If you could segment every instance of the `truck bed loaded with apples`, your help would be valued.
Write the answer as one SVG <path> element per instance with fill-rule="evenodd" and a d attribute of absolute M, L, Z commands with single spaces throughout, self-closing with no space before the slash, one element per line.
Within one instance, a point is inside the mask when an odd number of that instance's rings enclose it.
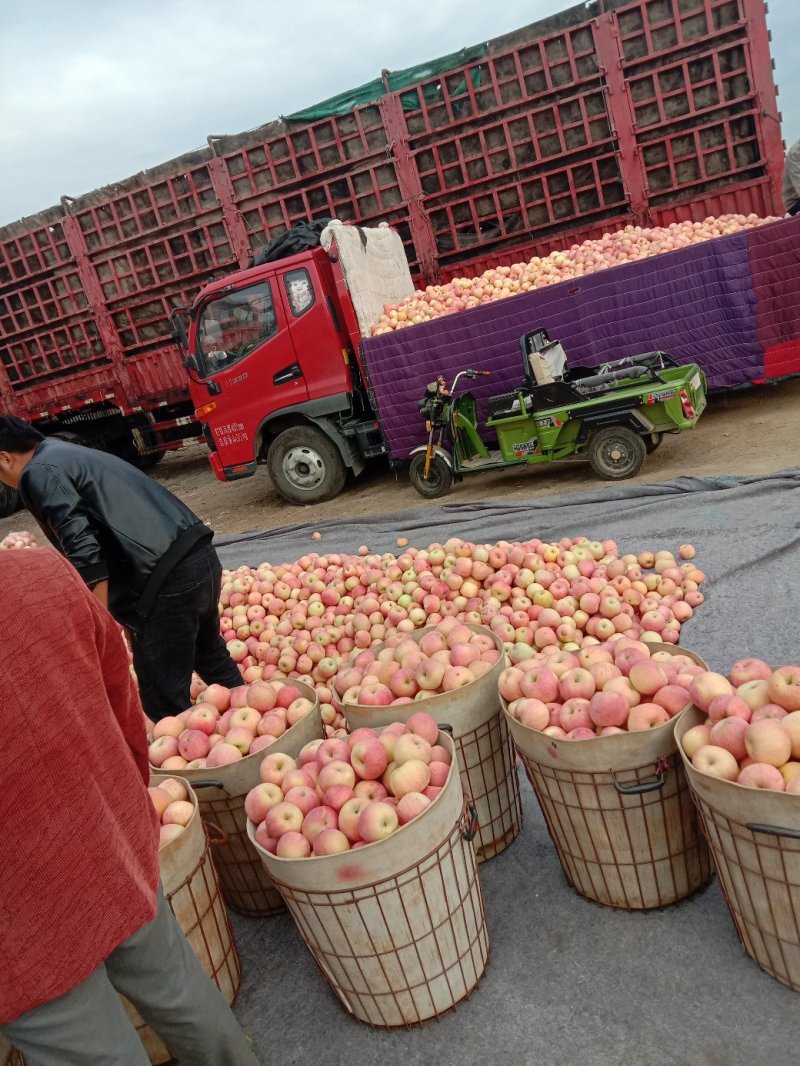
<path fill-rule="evenodd" d="M 481 420 L 491 392 L 516 388 L 519 337 L 540 327 L 562 343 L 572 365 L 590 367 L 656 350 L 701 366 L 712 389 L 774 379 L 800 371 L 800 313 L 793 298 L 800 272 L 794 221 L 754 228 L 779 213 L 783 153 L 763 0 L 733 0 L 723 5 L 663 5 L 611 0 L 567 10 L 513 33 L 403 72 L 388 72 L 371 84 L 244 134 L 210 138 L 208 146 L 0 229 L 0 410 L 31 419 L 42 431 L 117 452 L 147 466 L 202 431 L 193 408 L 224 407 L 214 467 L 230 478 L 254 471 L 260 461 L 289 471 L 278 488 L 308 501 L 331 495 L 374 454 L 404 462 L 425 437 L 416 406 L 428 382 L 470 366 L 492 370 L 491 386 L 474 390 Z M 258 337 L 258 308 L 243 325 L 255 347 L 240 354 L 238 373 L 224 374 L 226 396 L 192 396 L 171 337 L 172 310 L 193 304 L 211 275 L 238 289 L 255 254 L 304 220 L 332 218 L 374 229 L 384 221 L 400 235 L 416 290 L 378 283 L 383 298 L 361 308 L 373 281 L 343 279 L 322 252 L 305 266 L 318 302 L 297 316 L 280 292 L 269 290 L 278 330 Z M 281 427 L 275 423 L 282 379 L 271 387 L 262 418 L 291 433 L 270 461 L 268 447 L 241 459 L 245 421 L 235 410 L 240 374 L 252 383 L 255 361 L 280 359 L 295 354 L 271 372 L 292 368 Z M 323 329 L 323 342 L 340 354 L 314 356 L 310 331 L 334 307 L 339 318 Z M 14 510 L 17 495 L 2 487 L 0 514 Z M 295 411 L 294 398 L 306 394 L 318 413 Z M 236 345 L 234 325 L 222 319 L 227 343 Z M 309 283 L 303 273 L 288 281 L 296 292 Z M 269 432 L 250 443 L 269 444 Z"/>

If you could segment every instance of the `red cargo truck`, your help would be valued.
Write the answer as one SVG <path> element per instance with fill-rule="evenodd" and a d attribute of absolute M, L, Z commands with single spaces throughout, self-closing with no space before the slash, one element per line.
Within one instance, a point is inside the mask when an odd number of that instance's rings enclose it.
<path fill-rule="evenodd" d="M 511 34 L 411 70 L 385 73 L 373 83 L 243 135 L 209 138 L 209 145 L 106 188 L 75 198 L 0 230 L 0 409 L 31 419 L 47 433 L 63 433 L 147 464 L 199 432 L 168 326 L 172 309 L 190 304 L 207 279 L 247 267 L 254 251 L 301 219 L 329 216 L 368 226 L 384 219 L 400 232 L 415 280 L 445 279 L 560 248 L 632 222 L 647 225 L 728 212 L 779 214 L 783 150 L 763 0 L 604 0 L 575 7 Z M 0 493 L 0 513 L 14 506 L 13 494 Z"/>

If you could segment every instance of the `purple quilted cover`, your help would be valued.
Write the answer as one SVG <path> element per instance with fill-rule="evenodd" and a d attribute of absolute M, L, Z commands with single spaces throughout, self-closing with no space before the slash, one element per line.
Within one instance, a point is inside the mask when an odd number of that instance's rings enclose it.
<path fill-rule="evenodd" d="M 492 371 L 492 376 L 472 385 L 483 419 L 488 396 L 513 390 L 522 379 L 520 336 L 540 325 L 562 342 L 571 365 L 591 365 L 652 350 L 664 350 L 682 362 L 697 362 L 706 371 L 711 389 L 734 386 L 764 378 L 764 344 L 756 328 L 756 299 L 748 244 L 757 236 L 760 250 L 768 246 L 772 231 L 784 238 L 783 227 L 798 240 L 794 219 L 615 268 L 365 341 L 364 356 L 391 459 L 406 460 L 412 448 L 425 440 L 424 426 L 417 407 L 426 384 L 442 373 L 449 382 L 459 369 L 470 367 Z M 764 286 L 774 294 L 775 280 L 781 269 L 778 262 Z M 781 332 L 795 328 L 785 320 L 790 310 L 782 309 Z M 766 280 L 768 255 L 761 253 L 759 261 Z"/>

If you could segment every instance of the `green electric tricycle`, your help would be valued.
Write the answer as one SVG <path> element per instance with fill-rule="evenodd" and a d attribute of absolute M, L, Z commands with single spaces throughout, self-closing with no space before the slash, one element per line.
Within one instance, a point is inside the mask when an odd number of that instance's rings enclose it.
<path fill-rule="evenodd" d="M 655 351 L 611 362 L 595 368 L 569 367 L 561 343 L 550 339 L 545 329 L 537 329 L 521 337 L 524 381 L 516 391 L 489 398 L 486 428 L 496 435 L 498 448 L 488 448 L 479 431 L 476 400 L 470 392 L 454 395 L 460 380 L 488 376 L 489 372 L 470 369 L 459 371 L 449 389 L 442 376 L 427 386 L 419 408 L 426 421 L 429 442 L 411 452 L 410 483 L 423 497 L 436 498 L 447 493 L 453 481 L 474 473 L 586 456 L 595 473 L 603 479 L 619 480 L 635 476 L 666 434 L 693 428 L 706 406 L 706 377 L 697 364 L 680 365 L 665 352 Z"/>

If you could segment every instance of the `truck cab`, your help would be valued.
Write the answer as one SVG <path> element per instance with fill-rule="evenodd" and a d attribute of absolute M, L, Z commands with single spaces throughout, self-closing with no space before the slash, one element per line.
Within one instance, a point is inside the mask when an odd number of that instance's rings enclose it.
<path fill-rule="evenodd" d="M 349 469 L 358 475 L 369 457 L 385 453 L 382 434 L 371 407 L 360 364 L 360 331 L 337 256 L 318 246 L 287 258 L 250 268 L 206 285 L 191 308 L 186 359 L 195 411 L 210 451 L 210 462 L 218 479 L 228 481 L 252 475 L 260 462 L 266 462 L 277 490 L 292 503 L 312 503 L 331 498 L 340 492 Z"/>

